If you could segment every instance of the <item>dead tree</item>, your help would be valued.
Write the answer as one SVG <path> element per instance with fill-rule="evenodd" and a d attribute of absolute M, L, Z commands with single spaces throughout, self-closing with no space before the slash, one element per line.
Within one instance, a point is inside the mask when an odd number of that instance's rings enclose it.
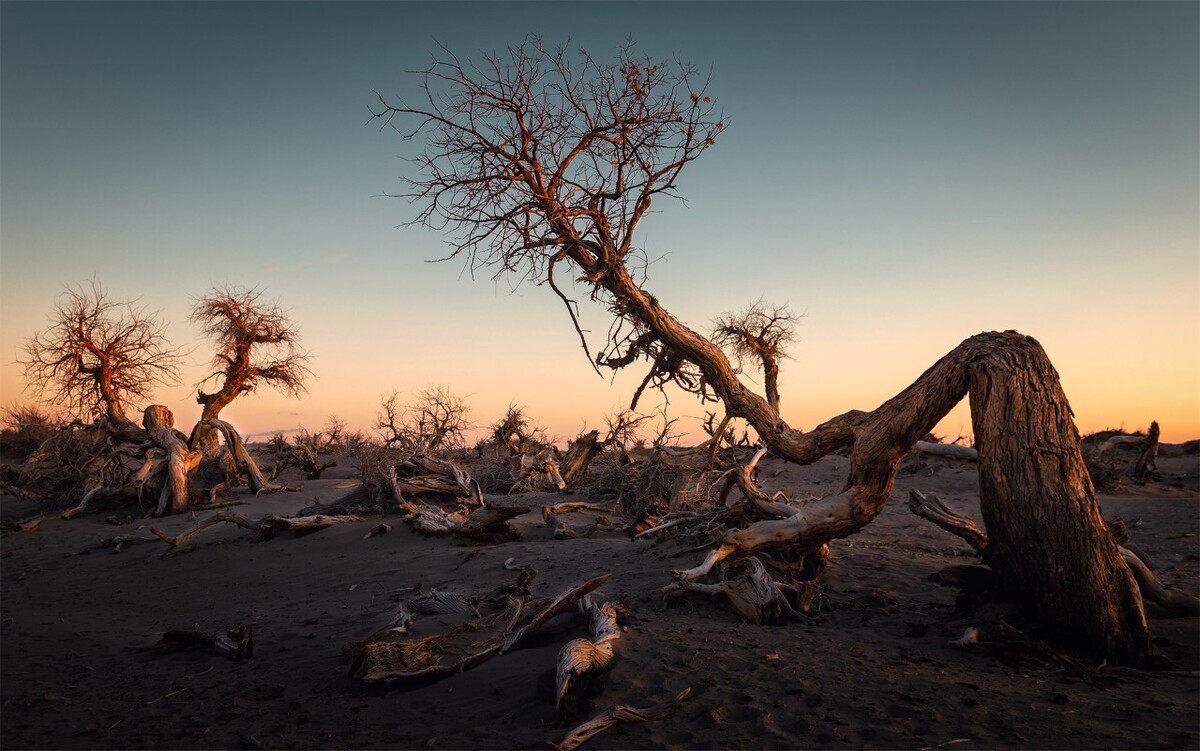
<path fill-rule="evenodd" d="M 190 318 L 216 347 L 213 359 L 214 372 L 197 386 L 197 402 L 203 407 L 201 423 L 219 419 L 220 412 L 242 394 L 249 393 L 266 384 L 292 396 L 304 393 L 306 380 L 311 374 L 308 368 L 309 357 L 299 346 L 299 332 L 286 311 L 277 306 L 263 302 L 260 290 L 229 287 L 212 289 L 197 301 Z M 217 430 L 206 427 L 197 433 L 198 446 L 207 457 L 215 455 L 217 448 Z M 203 383 L 216 378 L 221 384 L 215 392 L 205 393 Z"/>
<path fill-rule="evenodd" d="M 650 369 L 639 389 L 673 383 L 703 399 L 722 401 L 727 414 L 748 421 L 773 454 L 796 463 L 810 463 L 839 448 L 851 447 L 851 471 L 842 494 L 806 505 L 801 512 L 731 533 L 705 563 L 682 576 L 696 578 L 723 557 L 783 547 L 802 554 L 860 530 L 879 514 L 891 491 L 898 462 L 969 392 L 977 441 L 982 504 L 998 572 L 1042 615 L 1061 640 L 1100 658 L 1136 664 L 1151 657 L 1150 638 L 1136 583 L 1105 528 L 1080 453 L 1079 436 L 1054 369 L 1037 341 L 1013 332 L 980 334 L 963 342 L 906 389 L 872 413 L 845 413 L 806 433 L 789 426 L 769 400 L 747 388 L 720 347 L 673 317 L 640 282 L 635 231 L 656 198 L 675 196 L 683 169 L 712 146 L 725 125 L 693 67 L 636 59 L 628 47 L 611 63 L 534 39 L 473 64 L 462 61 L 447 50 L 423 72 L 423 96 L 418 104 L 380 99 L 375 119 L 409 139 L 421 135 L 426 145 L 404 195 L 423 206 L 414 222 L 451 231 L 449 257 L 465 257 L 471 266 L 544 282 L 563 300 L 592 365 L 619 368 L 648 359 Z M 607 343 L 594 358 L 576 313 L 577 305 L 556 282 L 559 266 L 566 266 L 589 298 L 603 302 L 616 319 Z"/>
<path fill-rule="evenodd" d="M 88 285 L 68 286 L 52 310 L 50 327 L 25 341 L 21 361 L 27 381 L 48 403 L 64 408 L 72 416 L 84 420 L 101 419 L 120 432 L 136 435 L 137 427 L 126 415 L 127 402 L 136 399 L 149 399 L 157 386 L 177 384 L 181 354 L 167 341 L 165 323 L 132 301 L 113 301 L 94 278 Z"/>
<path fill-rule="evenodd" d="M 385 447 L 395 446 L 409 453 L 430 452 L 461 448 L 465 442 L 465 433 L 472 427 L 468 419 L 469 409 L 464 398 L 452 393 L 447 386 L 432 386 L 424 389 L 409 403 L 401 403 L 398 392 L 394 391 L 381 401 L 382 412 L 377 415 L 375 427 L 382 435 Z"/>

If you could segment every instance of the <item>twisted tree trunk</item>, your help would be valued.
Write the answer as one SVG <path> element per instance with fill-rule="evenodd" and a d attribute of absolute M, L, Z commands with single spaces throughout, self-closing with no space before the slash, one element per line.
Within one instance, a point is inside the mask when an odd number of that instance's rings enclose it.
<path fill-rule="evenodd" d="M 871 413 L 849 412 L 805 434 L 788 428 L 764 399 L 723 378 L 719 362 L 713 365 L 713 383 L 722 387 L 730 413 L 748 419 L 775 454 L 805 465 L 841 447 L 852 444 L 850 475 L 841 494 L 801 506 L 801 510 L 785 519 L 762 521 L 727 536 L 700 566 L 678 574 L 690 580 L 705 575 L 715 563 L 729 556 L 779 548 L 812 550 L 829 541 L 854 534 L 876 517 L 891 494 L 897 465 L 907 453 L 969 391 L 980 460 L 981 504 L 989 538 L 994 539 L 997 570 L 1011 588 L 1037 609 L 1060 640 L 1083 652 L 1115 662 L 1139 664 L 1152 654 L 1150 637 L 1137 587 L 1103 521 L 1083 460 L 1069 404 L 1046 354 L 1035 340 L 1010 331 L 970 337 L 919 377 L 916 382 Z"/>

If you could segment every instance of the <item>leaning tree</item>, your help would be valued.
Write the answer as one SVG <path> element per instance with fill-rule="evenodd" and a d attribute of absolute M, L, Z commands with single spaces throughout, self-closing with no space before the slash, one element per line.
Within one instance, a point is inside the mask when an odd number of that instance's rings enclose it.
<path fill-rule="evenodd" d="M 211 289 L 196 302 L 191 314 L 191 321 L 200 326 L 203 333 L 215 346 L 213 361 L 214 372 L 197 386 L 197 401 L 203 408 L 197 436 L 193 441 L 207 456 L 217 454 L 217 429 L 212 421 L 218 420 L 221 411 L 238 397 L 264 386 L 274 387 L 291 396 L 303 394 L 310 371 L 307 366 L 310 356 L 299 347 L 299 331 L 284 309 L 264 301 L 260 290 L 235 287 Z M 205 382 L 216 379 L 220 385 L 215 392 L 207 393 L 203 390 Z"/>
<path fill-rule="evenodd" d="M 673 381 L 694 392 L 720 399 L 728 415 L 745 419 L 775 456 L 805 464 L 849 446 L 852 467 L 842 492 L 728 534 L 702 565 L 679 576 L 699 577 L 721 558 L 782 549 L 813 554 L 831 540 L 857 533 L 880 513 L 892 490 L 896 468 L 910 448 L 968 393 L 979 451 L 981 508 L 987 528 L 988 561 L 1014 592 L 1039 611 L 1061 643 L 1114 662 L 1139 663 L 1152 656 L 1151 641 L 1138 587 L 1103 519 L 1081 457 L 1078 433 L 1055 370 L 1037 341 L 1014 332 L 978 334 L 966 340 L 874 412 L 848 412 L 806 432 L 790 426 L 770 402 L 746 386 L 720 347 L 671 315 L 639 281 L 645 271 L 634 233 L 657 198 L 675 197 L 682 171 L 712 146 L 726 125 L 707 90 L 709 81 L 681 61 L 659 63 L 639 57 L 627 46 L 609 63 L 568 47 L 548 47 L 536 38 L 471 63 L 444 48 L 422 72 L 420 101 L 390 100 L 379 94 L 373 120 L 425 145 L 402 194 L 422 206 L 413 222 L 448 231 L 451 257 L 465 258 L 470 265 L 545 282 L 563 301 L 593 365 L 617 368 L 649 360 L 648 382 L 658 386 Z M 554 272 L 566 268 L 586 295 L 605 304 L 616 321 L 603 347 L 591 348 L 578 321 L 575 302 Z"/>

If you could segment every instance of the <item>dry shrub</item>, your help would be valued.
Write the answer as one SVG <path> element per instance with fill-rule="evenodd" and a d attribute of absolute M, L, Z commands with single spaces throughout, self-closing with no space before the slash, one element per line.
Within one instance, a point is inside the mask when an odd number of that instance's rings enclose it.
<path fill-rule="evenodd" d="M 22 462 L 65 427 L 67 421 L 58 415 L 33 405 L 13 405 L 0 411 L 0 454 L 5 462 Z"/>
<path fill-rule="evenodd" d="M 108 433 L 97 425 L 84 425 L 75 422 L 52 429 L 50 424 L 36 423 L 28 432 L 12 435 L 18 442 L 42 439 L 20 464 L 6 465 L 3 481 L 19 495 L 42 501 L 50 508 L 64 508 L 77 504 L 83 497 L 87 489 L 98 482 L 103 485 L 119 485 L 130 472 L 128 457 L 114 452 Z"/>
<path fill-rule="evenodd" d="M 592 500 L 613 505 L 618 513 L 635 518 L 650 514 L 661 514 L 671 510 L 693 510 L 710 506 L 713 498 L 713 483 L 721 473 L 706 468 L 706 455 L 700 454 L 684 457 L 673 457 L 657 450 L 636 450 L 632 452 L 605 452 L 593 463 L 591 472 L 581 489 Z"/>

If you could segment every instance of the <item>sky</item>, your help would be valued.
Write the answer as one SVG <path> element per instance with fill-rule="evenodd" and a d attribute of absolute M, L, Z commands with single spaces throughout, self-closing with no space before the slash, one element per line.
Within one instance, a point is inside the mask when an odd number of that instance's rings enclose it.
<path fill-rule="evenodd" d="M 652 59 L 684 59 L 711 73 L 710 92 L 730 123 L 715 146 L 683 173 L 678 189 L 687 202 L 660 201 L 641 229 L 640 243 L 652 260 L 646 285 L 681 321 L 706 332 L 713 317 L 759 299 L 786 304 L 803 317 L 781 378 L 783 416 L 805 430 L 850 408 L 873 410 L 964 339 L 980 331 L 1016 329 L 1041 341 L 1058 371 L 1082 432 L 1160 423 L 1164 442 L 1200 438 L 1200 4 L 1192 2 L 868 3 L 630 3 L 12 2 L 0 3 L 0 406 L 33 401 L 17 361 L 23 340 L 43 328 L 63 287 L 96 278 L 115 299 L 135 298 L 169 322 L 169 339 L 190 351 L 179 383 L 154 395 L 187 427 L 199 417 L 194 385 L 208 374 L 211 349 L 187 317 L 197 298 L 216 285 L 254 287 L 289 311 L 313 357 L 308 395 L 296 400 L 268 390 L 241 398 L 221 413 L 245 435 L 323 426 L 329 414 L 369 429 L 384 395 L 443 385 L 466 398 L 474 423 L 486 427 L 514 403 L 564 441 L 627 405 L 642 372 L 601 379 L 589 366 L 561 304 L 547 288 L 473 278 L 460 261 L 430 262 L 447 254 L 444 235 L 409 223 L 418 208 L 396 197 L 416 146 L 368 122 L 375 93 L 411 97 L 439 42 L 469 59 L 540 34 L 549 43 L 569 40 L 603 59 L 628 39 Z M 684 434 L 698 437 L 703 405 L 675 392 L 666 408 Z M 965 402 L 934 431 L 950 439 L 972 432 Z M 602 334 L 608 319 L 586 310 L 584 325 Z"/>

